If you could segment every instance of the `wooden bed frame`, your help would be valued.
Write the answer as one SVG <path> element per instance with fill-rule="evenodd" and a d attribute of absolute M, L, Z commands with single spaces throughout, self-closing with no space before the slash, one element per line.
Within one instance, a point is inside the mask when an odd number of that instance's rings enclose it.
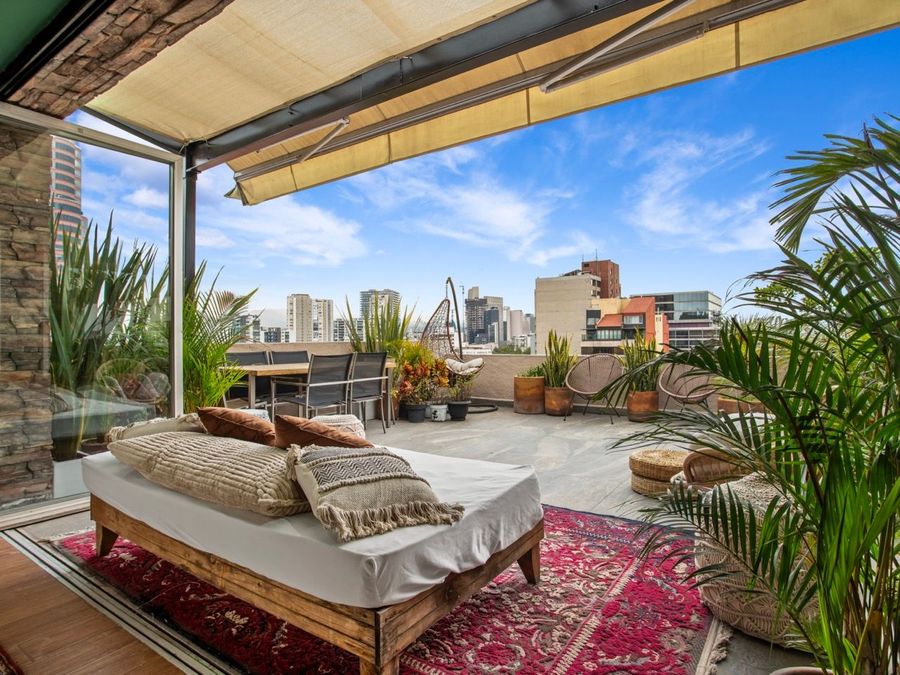
<path fill-rule="evenodd" d="M 120 535 L 148 551 L 201 579 L 326 641 L 360 657 L 360 675 L 396 675 L 399 671 L 399 655 L 428 628 L 448 613 L 459 603 L 472 596 L 513 563 L 517 562 L 529 584 L 537 584 L 540 579 L 540 561 L 539 544 L 544 535 L 544 519 L 509 547 L 492 555 L 484 565 L 459 574 L 452 574 L 443 582 L 402 603 L 373 609 L 355 607 L 328 602 L 262 576 L 214 555 L 200 551 L 180 542 L 125 514 L 93 495 L 91 499 L 91 517 L 96 523 L 96 552 L 100 557 L 108 554 Z"/>

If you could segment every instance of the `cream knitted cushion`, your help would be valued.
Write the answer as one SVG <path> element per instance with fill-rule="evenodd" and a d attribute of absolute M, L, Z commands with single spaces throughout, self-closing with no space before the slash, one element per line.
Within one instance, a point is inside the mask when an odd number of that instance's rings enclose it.
<path fill-rule="evenodd" d="M 141 436 L 166 432 L 195 432 L 206 433 L 206 429 L 201 422 L 197 413 L 191 413 L 171 418 L 157 418 L 145 421 L 136 422 L 124 427 L 112 427 L 107 434 L 107 441 L 109 442 Z"/>
<path fill-rule="evenodd" d="M 355 448 L 292 445 L 288 453 L 288 466 L 292 468 L 303 491 L 309 500 L 313 513 L 326 529 L 333 531 L 342 542 L 383 533 L 402 527 L 424 524 L 438 525 L 456 523 L 462 516 L 464 509 L 462 505 L 441 503 L 426 480 L 416 474 L 406 460 L 383 447 Z"/>
<path fill-rule="evenodd" d="M 283 449 L 232 438 L 188 432 L 165 432 L 116 441 L 109 444 L 109 448 L 115 458 L 134 468 L 147 479 L 181 493 L 218 504 L 254 512 L 269 516 L 286 516 L 309 510 L 309 504 L 299 487 L 287 470 L 286 454 Z"/>
<path fill-rule="evenodd" d="M 319 422 L 343 431 L 354 434 L 362 438 L 366 438 L 365 428 L 363 424 L 355 415 L 349 414 L 337 414 L 335 415 L 319 415 L 312 418 L 312 421 Z"/>

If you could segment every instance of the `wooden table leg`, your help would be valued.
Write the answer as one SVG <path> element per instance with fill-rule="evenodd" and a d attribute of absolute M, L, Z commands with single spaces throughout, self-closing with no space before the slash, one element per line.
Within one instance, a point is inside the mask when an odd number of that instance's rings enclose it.
<path fill-rule="evenodd" d="M 382 665 L 380 670 L 375 664 L 360 658 L 360 675 L 398 675 L 400 671 L 399 655 L 388 662 Z"/>
<path fill-rule="evenodd" d="M 112 549 L 118 537 L 116 533 L 108 529 L 98 522 L 96 525 L 95 546 L 96 555 L 100 557 L 106 556 Z"/>
<path fill-rule="evenodd" d="M 540 581 L 540 545 L 536 544 L 517 561 L 527 581 L 531 584 L 538 584 Z"/>

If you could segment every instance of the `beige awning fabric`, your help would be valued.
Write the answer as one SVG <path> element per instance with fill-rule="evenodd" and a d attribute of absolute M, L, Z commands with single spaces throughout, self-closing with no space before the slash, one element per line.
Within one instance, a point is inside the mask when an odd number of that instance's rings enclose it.
<path fill-rule="evenodd" d="M 302 138 L 229 162 L 238 175 L 236 195 L 247 204 L 254 204 L 408 158 L 720 74 L 900 24 L 900 3 L 880 0 L 809 0 L 707 33 L 703 37 L 600 74 L 556 91 L 545 93 L 535 86 L 329 152 L 327 148 L 309 160 L 241 181 L 239 174 L 280 154 L 287 155 L 313 143 Z M 528 51 L 354 115 L 345 133 L 351 132 L 504 79 L 572 58 L 606 39 L 653 9 L 649 8 Z M 707 11 L 723 2 L 697 2 L 669 21 L 675 23 L 691 13 Z"/>
<path fill-rule="evenodd" d="M 671 2 L 666 0 L 469 70 L 350 114 L 348 123 L 323 148 L 315 148 L 339 120 L 326 120 L 315 130 L 228 161 L 238 184 L 232 195 L 253 204 L 416 156 L 900 25 L 900 0 L 804 0 L 746 18 L 709 23 L 708 18 L 721 17 L 724 9 L 752 7 L 760 0 L 695 0 L 633 40 L 633 52 L 612 53 L 603 71 L 557 90 L 543 91 L 538 85 L 543 77 Z M 323 3 L 316 0 L 235 0 L 226 10 L 129 75 L 89 107 L 187 142 L 206 139 L 316 91 L 322 91 L 370 67 L 530 4 L 508 0 L 455 0 L 451 3 L 423 0 L 344 0 L 340 3 Z M 686 40 L 667 42 L 672 35 L 698 27 Z M 652 42 L 655 52 L 636 53 Z M 315 155 L 299 160 L 314 147 Z"/>

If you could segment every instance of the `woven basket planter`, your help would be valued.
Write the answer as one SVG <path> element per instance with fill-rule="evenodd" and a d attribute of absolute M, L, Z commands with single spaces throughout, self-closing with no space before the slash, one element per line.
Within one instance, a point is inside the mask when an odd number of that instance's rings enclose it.
<path fill-rule="evenodd" d="M 636 474 L 632 474 L 631 479 L 631 487 L 633 491 L 643 495 L 656 497 L 665 495 L 670 486 L 670 482 L 645 478 Z"/>
<path fill-rule="evenodd" d="M 707 539 L 699 537 L 695 545 L 695 560 L 698 567 L 710 565 L 722 565 L 731 575 L 700 586 L 701 599 L 716 617 L 747 634 L 783 646 L 803 650 L 803 645 L 798 642 L 796 629 L 787 614 L 779 610 L 776 598 L 758 586 L 749 591 L 751 578 L 743 572 L 736 559 L 727 551 Z M 765 512 L 769 502 L 776 493 L 758 474 L 752 474 L 748 477 L 726 484 L 736 496 L 749 503 L 760 513 Z M 815 600 L 804 610 L 805 623 L 813 623 L 818 620 L 818 606 Z"/>

